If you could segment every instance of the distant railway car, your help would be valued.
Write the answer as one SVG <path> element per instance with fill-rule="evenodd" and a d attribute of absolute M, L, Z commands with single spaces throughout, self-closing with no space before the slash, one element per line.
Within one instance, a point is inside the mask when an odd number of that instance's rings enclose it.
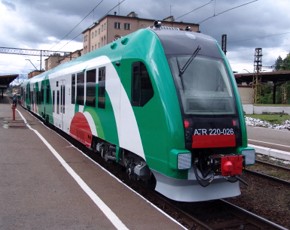
<path fill-rule="evenodd" d="M 30 79 L 23 84 L 23 106 L 41 117 L 47 122 L 60 129 L 94 150 L 107 160 L 114 161 L 124 166 L 130 176 L 145 181 L 154 178 L 156 182 L 155 190 L 169 198 L 178 201 L 203 201 L 240 195 L 239 178 L 245 165 L 253 164 L 255 160 L 255 151 L 247 146 L 247 137 L 243 111 L 234 77 L 224 54 L 215 40 L 203 34 L 180 30 L 171 30 L 160 28 L 141 29 L 127 36 L 121 38 L 105 46 Z"/>

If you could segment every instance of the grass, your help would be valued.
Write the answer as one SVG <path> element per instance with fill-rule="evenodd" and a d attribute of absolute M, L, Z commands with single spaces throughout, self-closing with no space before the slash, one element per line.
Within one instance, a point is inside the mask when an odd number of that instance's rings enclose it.
<path fill-rule="evenodd" d="M 267 121 L 272 124 L 284 124 L 282 123 L 286 120 L 290 120 L 290 115 L 280 114 L 249 114 L 251 115 L 247 115 L 245 116 L 250 117 L 258 119 L 265 121 Z"/>

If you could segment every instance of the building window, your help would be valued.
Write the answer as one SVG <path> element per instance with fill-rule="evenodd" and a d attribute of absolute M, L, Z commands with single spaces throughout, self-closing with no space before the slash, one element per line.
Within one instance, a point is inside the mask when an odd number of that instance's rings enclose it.
<path fill-rule="evenodd" d="M 121 23 L 119 22 L 115 22 L 114 25 L 115 30 L 116 29 L 120 29 L 121 25 Z"/>
<path fill-rule="evenodd" d="M 105 67 L 101 67 L 102 68 L 99 68 L 98 85 L 98 108 L 105 108 L 105 87 L 106 73 L 106 69 Z"/>
<path fill-rule="evenodd" d="M 96 93 L 96 69 L 91 70 L 87 71 L 86 88 L 86 105 L 89 106 L 95 107 Z"/>
<path fill-rule="evenodd" d="M 152 98 L 154 93 L 151 81 L 149 75 L 149 74 L 144 63 L 140 62 L 134 62 L 132 66 L 132 95 L 131 102 L 133 106 L 143 106 Z"/>
<path fill-rule="evenodd" d="M 130 30 L 130 23 L 124 23 L 124 30 Z"/>

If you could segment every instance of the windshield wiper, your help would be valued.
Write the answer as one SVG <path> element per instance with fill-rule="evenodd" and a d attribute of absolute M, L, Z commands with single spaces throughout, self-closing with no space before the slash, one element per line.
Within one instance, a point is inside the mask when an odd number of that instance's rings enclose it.
<path fill-rule="evenodd" d="M 197 55 L 201 49 L 201 48 L 202 47 L 198 46 L 187 61 L 182 68 L 180 68 L 180 64 L 177 58 L 176 59 L 179 72 L 179 77 L 182 77 L 183 74 L 194 59 Z"/>

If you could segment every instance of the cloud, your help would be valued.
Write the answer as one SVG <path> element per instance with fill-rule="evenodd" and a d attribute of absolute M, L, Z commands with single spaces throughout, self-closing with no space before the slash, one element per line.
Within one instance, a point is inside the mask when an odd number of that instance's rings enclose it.
<path fill-rule="evenodd" d="M 200 32 L 210 35 L 220 42 L 222 34 L 227 34 L 228 42 L 227 50 L 230 63 L 240 70 L 253 66 L 254 50 L 257 46 L 263 48 L 263 61 L 268 65 L 276 60 L 278 56 L 282 56 L 289 52 L 290 42 L 290 13 L 289 15 L 290 5 L 288 0 L 273 1 L 269 0 L 259 0 L 246 5 L 250 0 L 237 0 L 233 1 L 223 0 L 186 0 L 179 2 L 171 0 L 145 0 L 140 8 L 140 1 L 132 0 L 98 0 L 87 0 L 83 2 L 76 0 L 52 0 L 48 1 L 30 0 L 28 5 L 24 0 L 0 0 L 0 46 L 39 49 L 50 49 L 57 50 L 63 47 L 63 51 L 72 51 L 82 47 L 82 32 L 109 12 L 113 15 L 114 11 L 121 15 L 125 15 L 134 10 L 140 18 L 157 19 L 163 19 L 171 14 L 179 21 L 194 23 L 200 23 Z M 0 64 L 3 62 L 0 54 Z M 27 65 L 26 60 L 22 66 Z"/>
<path fill-rule="evenodd" d="M 1 2 L 8 10 L 15 11 L 16 9 L 15 3 L 14 5 L 12 2 L 6 0 L 2 0 Z"/>

